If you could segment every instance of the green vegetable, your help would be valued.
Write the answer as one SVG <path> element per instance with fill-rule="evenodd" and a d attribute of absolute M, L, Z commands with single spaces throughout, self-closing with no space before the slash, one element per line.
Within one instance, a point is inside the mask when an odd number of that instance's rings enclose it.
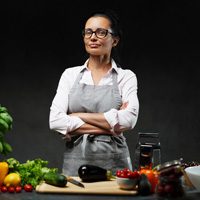
<path fill-rule="evenodd" d="M 4 137 L 5 137 L 6 132 L 10 131 L 12 128 L 13 119 L 9 113 L 7 108 L 0 105 L 0 154 L 4 155 L 8 155 L 7 154 L 12 152 L 12 148 L 11 145 L 6 142 Z"/>
<path fill-rule="evenodd" d="M 12 128 L 13 119 L 9 113 L 7 108 L 6 107 L 2 107 L 0 104 L 0 130 L 2 133 L 6 133 L 8 131 Z"/>
<path fill-rule="evenodd" d="M 0 113 L 0 118 L 2 119 L 7 123 L 8 127 L 9 129 L 10 127 L 13 122 L 13 120 L 11 116 L 8 112 L 2 112 L 4 113 Z"/>
<path fill-rule="evenodd" d="M 39 158 L 37 159 L 32 160 L 28 160 L 24 163 L 20 163 L 19 161 L 14 158 L 10 158 L 5 161 L 8 163 L 10 172 L 17 172 L 20 174 L 21 180 L 21 185 L 23 186 L 26 184 L 31 184 L 34 188 L 42 181 L 45 174 L 51 172 L 58 172 L 58 169 L 56 168 L 49 168 L 47 167 L 48 163 L 48 161 L 43 160 Z"/>
<path fill-rule="evenodd" d="M 3 133 L 7 132 L 9 130 L 9 126 L 7 122 L 2 118 L 0 118 L 0 129 L 2 132 Z"/>
<path fill-rule="evenodd" d="M 0 105 L 0 113 L 7 112 L 8 112 L 7 108 Z"/>
<path fill-rule="evenodd" d="M 44 181 L 49 184 L 52 185 L 60 187 L 65 187 L 67 183 L 67 178 L 63 175 L 58 173 L 48 172 L 50 173 L 46 173 L 44 176 Z"/>
<path fill-rule="evenodd" d="M 110 180 L 112 177 L 112 172 L 109 170 L 107 170 L 103 168 L 93 165 L 86 164 L 84 164 L 86 165 L 81 165 L 78 170 L 79 177 L 81 178 L 83 182 L 90 182 L 103 181 Z"/>

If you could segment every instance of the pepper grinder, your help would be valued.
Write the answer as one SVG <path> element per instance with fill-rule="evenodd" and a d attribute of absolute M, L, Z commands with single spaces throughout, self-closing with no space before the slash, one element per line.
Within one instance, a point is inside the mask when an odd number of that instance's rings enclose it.
<path fill-rule="evenodd" d="M 147 159 L 151 160 L 152 166 L 152 168 L 161 164 L 161 147 L 159 137 L 159 133 L 143 133 L 139 132 L 138 135 L 137 143 L 136 145 L 134 157 L 133 166 L 134 169 L 139 170 L 140 166 L 144 160 L 145 159 L 142 155 L 146 152 L 146 154 L 149 150 L 149 156 L 151 156 Z M 143 154 L 142 153 L 143 151 Z"/>

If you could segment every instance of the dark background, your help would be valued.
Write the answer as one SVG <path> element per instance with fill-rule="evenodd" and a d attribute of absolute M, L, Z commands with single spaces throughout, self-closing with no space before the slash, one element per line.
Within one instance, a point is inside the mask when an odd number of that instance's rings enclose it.
<path fill-rule="evenodd" d="M 99 8 L 111 8 L 117 11 L 120 17 L 124 34 L 121 57 L 123 67 L 131 69 L 136 73 L 138 80 L 138 96 L 140 103 L 140 113 L 135 129 L 125 134 L 130 148 L 132 159 L 134 152 L 138 132 L 159 132 L 160 136 L 162 152 L 162 162 L 182 158 L 186 161 L 200 161 L 199 150 L 200 140 L 199 127 L 200 111 L 199 104 L 200 100 L 199 81 L 199 35 L 198 30 L 199 22 L 198 15 L 200 7 L 198 1 L 154 1 L 116 1 L 78 1 L 74 0 L 71 2 L 62 0 L 52 1 L 8 1 L 1 5 L 2 22 L 1 27 L 1 39 L 0 104 L 7 107 L 14 120 L 12 130 L 6 134 L 6 140 L 13 146 L 13 152 L 6 157 L 14 157 L 23 163 L 29 159 L 41 158 L 49 161 L 50 166 L 61 168 L 62 162 L 62 155 L 64 148 L 64 142 L 59 135 L 50 131 L 48 122 L 50 105 L 54 96 L 61 73 L 68 67 L 83 64 L 85 60 L 85 54 L 81 34 L 84 20 L 90 13 Z"/>

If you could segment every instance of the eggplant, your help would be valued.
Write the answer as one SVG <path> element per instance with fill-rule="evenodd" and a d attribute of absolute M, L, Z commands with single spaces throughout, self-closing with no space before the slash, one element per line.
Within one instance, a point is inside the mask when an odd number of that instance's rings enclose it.
<path fill-rule="evenodd" d="M 111 171 L 98 166 L 87 164 L 83 164 L 85 165 L 81 165 L 78 170 L 78 174 L 80 178 L 81 178 L 83 182 L 92 182 L 103 181 L 110 180 L 112 177 L 112 173 Z"/>

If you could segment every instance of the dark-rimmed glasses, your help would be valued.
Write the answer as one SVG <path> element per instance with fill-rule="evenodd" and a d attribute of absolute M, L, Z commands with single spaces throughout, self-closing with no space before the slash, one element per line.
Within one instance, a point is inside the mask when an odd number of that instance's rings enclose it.
<path fill-rule="evenodd" d="M 94 32 L 96 37 L 101 39 L 106 37 L 108 33 L 113 34 L 110 30 L 105 29 L 101 28 L 97 28 L 96 31 L 91 30 L 93 29 L 87 28 L 89 29 L 84 29 L 82 32 L 83 37 L 87 39 L 91 38 L 91 37 Z"/>

